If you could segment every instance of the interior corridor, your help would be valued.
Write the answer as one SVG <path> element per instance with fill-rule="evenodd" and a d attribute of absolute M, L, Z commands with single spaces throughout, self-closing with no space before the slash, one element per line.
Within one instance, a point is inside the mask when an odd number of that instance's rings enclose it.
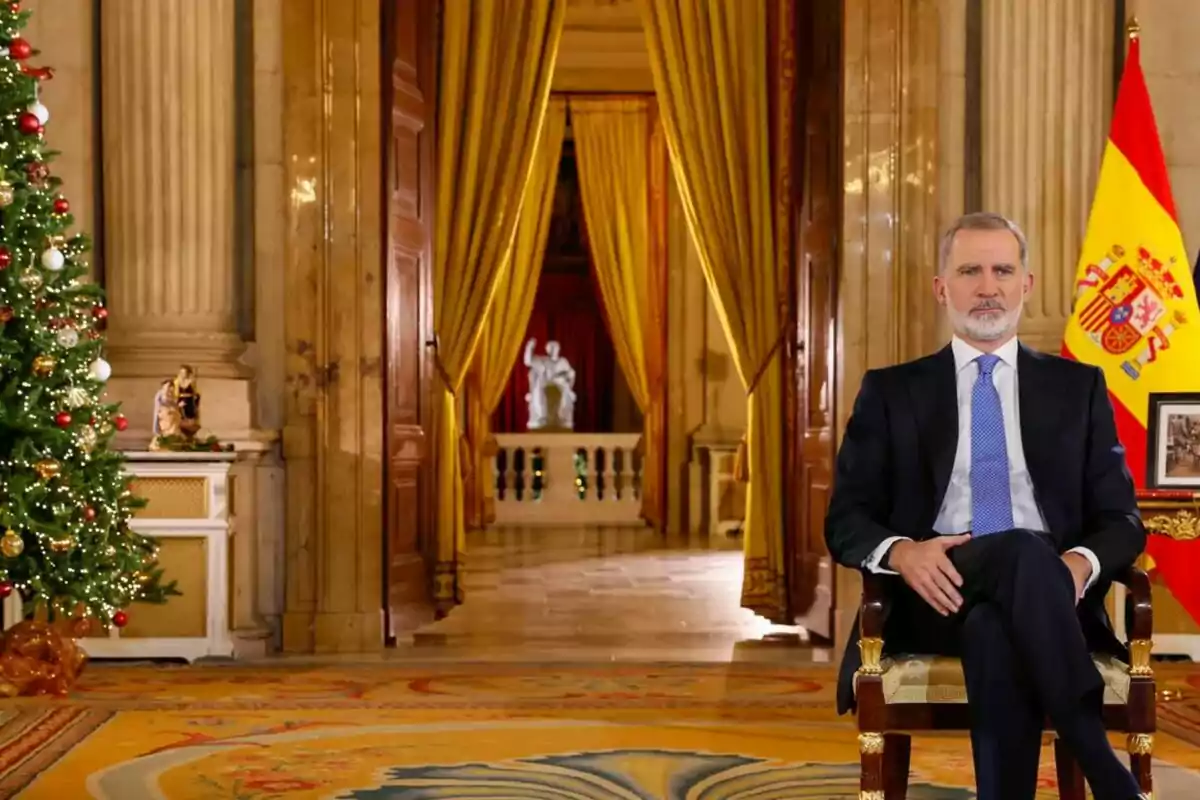
<path fill-rule="evenodd" d="M 595 659 L 718 661 L 772 658 L 786 654 L 789 659 L 808 659 L 807 635 L 800 629 L 775 626 L 738 605 L 743 571 L 740 539 L 721 536 L 668 541 L 652 530 L 626 527 L 498 528 L 470 532 L 464 602 L 444 619 L 425 626 L 415 634 L 412 649 L 427 657 L 442 651 L 459 657 Z M 825 661 L 827 653 L 815 652 L 816 660 Z"/>

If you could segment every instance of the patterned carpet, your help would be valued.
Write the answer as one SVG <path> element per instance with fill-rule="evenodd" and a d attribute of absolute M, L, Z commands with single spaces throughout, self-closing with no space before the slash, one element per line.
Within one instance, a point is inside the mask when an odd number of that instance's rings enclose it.
<path fill-rule="evenodd" d="M 412 800 L 495 798 L 610 800 L 758 800 L 858 798 L 857 747 L 852 725 L 833 714 L 833 674 L 828 668 L 766 664 L 686 665 L 662 664 L 542 665 L 514 664 L 390 665 L 385 662 L 365 665 L 153 667 L 91 666 L 72 697 L 62 701 L 22 699 L 0 705 L 0 796 L 53 800 L 90 797 L 108 800 L 231 798 L 246 800 L 321 798 Z M 1164 667 L 1159 678 L 1184 693 L 1181 700 L 1160 706 L 1158 798 L 1200 797 L 1200 674 Z M 969 747 L 962 736 L 923 737 L 914 743 L 911 800 L 959 800 L 973 797 Z M 1044 754 L 1041 799 L 1056 796 L 1052 761 Z"/>

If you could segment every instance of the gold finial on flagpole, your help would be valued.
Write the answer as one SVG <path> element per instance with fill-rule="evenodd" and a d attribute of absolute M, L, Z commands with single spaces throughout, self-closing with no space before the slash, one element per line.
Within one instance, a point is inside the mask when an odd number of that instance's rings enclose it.
<path fill-rule="evenodd" d="M 1139 38 L 1140 32 L 1140 26 L 1136 16 L 1132 16 L 1127 24 L 1126 29 L 1127 35 L 1130 40 L 1135 40 Z"/>

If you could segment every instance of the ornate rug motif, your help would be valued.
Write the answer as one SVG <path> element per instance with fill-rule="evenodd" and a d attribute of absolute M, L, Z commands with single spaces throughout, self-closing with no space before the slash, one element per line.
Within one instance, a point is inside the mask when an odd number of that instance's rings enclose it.
<path fill-rule="evenodd" d="M 748 800 L 857 797 L 857 742 L 852 720 L 833 713 L 834 674 L 830 668 L 765 664 L 381 664 L 164 667 L 93 665 L 68 700 L 17 700 L 0 709 L 0 796 L 34 800 L 85 797 L 114 800 L 154 797 L 178 800 L 225 797 L 247 800 L 440 800 L 470 798 L 661 800 Z M 1162 705 L 1155 755 L 1164 760 L 1158 795 L 1200 796 L 1200 741 L 1199 674 L 1173 668 L 1160 670 L 1160 682 L 1184 691 L 1184 700 Z M 964 736 L 940 735 L 914 740 L 910 799 L 957 800 L 973 797 L 970 749 Z M 1050 748 L 1044 749 L 1038 800 L 1057 796 Z"/>

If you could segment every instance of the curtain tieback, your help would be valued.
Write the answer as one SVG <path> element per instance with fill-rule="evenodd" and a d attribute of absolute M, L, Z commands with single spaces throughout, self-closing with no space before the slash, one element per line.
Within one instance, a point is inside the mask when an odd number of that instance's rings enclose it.
<path fill-rule="evenodd" d="M 748 398 L 754 393 L 761 379 L 779 351 L 786 341 L 788 333 L 792 326 L 792 313 L 785 307 L 784 319 L 780 329 L 771 347 L 753 375 L 745 394 Z M 733 473 L 734 479 L 741 483 L 749 483 L 751 478 L 748 451 L 748 442 L 744 433 L 739 441 L 736 452 Z"/>
<path fill-rule="evenodd" d="M 433 339 L 426 341 L 426 346 L 432 350 L 435 369 L 444 386 L 452 397 L 456 397 L 457 393 L 449 374 L 441 357 L 440 352 L 440 336 L 435 333 Z"/>

